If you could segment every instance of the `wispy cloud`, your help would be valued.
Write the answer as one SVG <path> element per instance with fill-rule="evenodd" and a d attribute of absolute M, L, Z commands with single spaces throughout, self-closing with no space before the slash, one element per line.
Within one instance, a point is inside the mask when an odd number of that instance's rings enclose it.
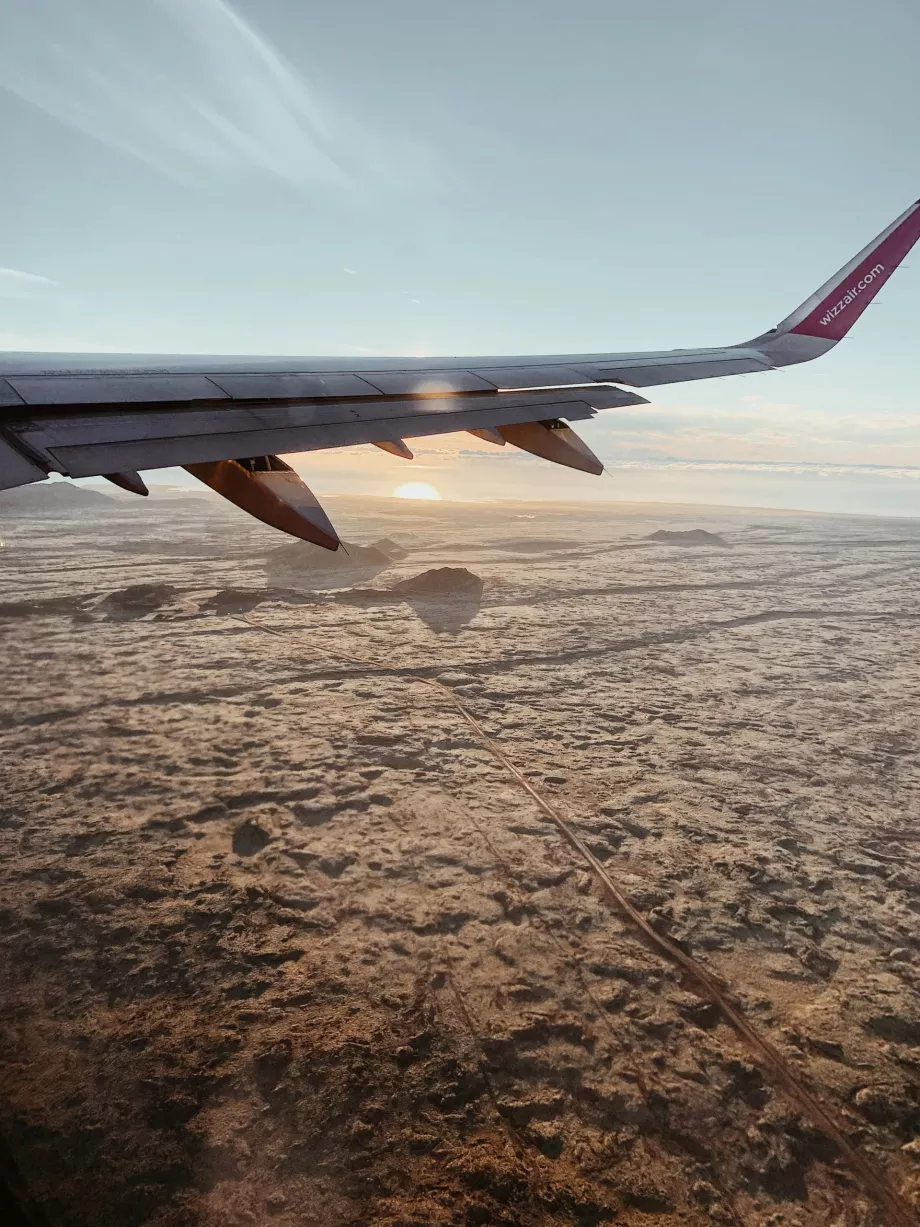
<path fill-rule="evenodd" d="M 43 334 L 38 335 L 0 330 L 0 351 L 27 352 L 80 353 L 111 353 L 124 352 L 102 341 L 98 341 L 93 338 L 65 333 Z"/>
<path fill-rule="evenodd" d="M 5 6 L 0 54 L 0 85 L 61 122 L 168 173 L 182 177 L 204 171 L 242 174 L 262 171 L 293 183 L 342 183 L 370 169 L 376 158 L 367 135 L 320 102 L 302 74 L 288 63 L 272 43 L 223 0 L 30 0 Z"/>
<path fill-rule="evenodd" d="M 657 471 L 661 470 L 724 473 L 755 473 L 820 477 L 871 477 L 911 481 L 920 484 L 920 465 L 900 464 L 836 463 L 823 461 L 751 460 L 740 458 L 719 459 L 704 457 L 687 457 L 662 454 L 622 454 L 612 457 L 603 449 L 599 449 L 608 469 Z M 456 445 L 452 437 L 444 437 L 443 446 L 426 446 L 427 441 L 415 441 L 412 450 L 417 458 L 428 462 L 428 467 L 448 469 L 482 462 L 525 465 L 531 468 L 544 463 L 518 450 L 508 447 L 489 450 Z"/>
<path fill-rule="evenodd" d="M 893 413 L 881 407 L 845 414 L 822 409 L 811 409 L 758 396 L 744 396 L 739 405 L 720 409 L 696 404 L 651 405 L 645 409 L 600 414 L 591 432 L 600 454 L 609 460 L 680 458 L 692 461 L 704 456 L 712 460 L 751 463 L 825 463 L 833 465 L 861 465 L 867 463 L 898 468 L 920 464 L 920 413 Z"/>
<path fill-rule="evenodd" d="M 908 480 L 920 483 L 920 466 L 903 466 L 860 464 L 837 464 L 817 462 L 776 462 L 760 461 L 695 459 L 670 457 L 651 459 L 619 460 L 610 462 L 608 468 L 614 469 L 663 470 L 713 472 L 784 474 L 821 477 L 873 477 L 884 479 Z"/>
<path fill-rule="evenodd" d="M 57 286 L 57 282 L 41 275 L 7 267 L 0 267 L 0 297 L 31 297 L 37 293 L 41 293 Z"/>

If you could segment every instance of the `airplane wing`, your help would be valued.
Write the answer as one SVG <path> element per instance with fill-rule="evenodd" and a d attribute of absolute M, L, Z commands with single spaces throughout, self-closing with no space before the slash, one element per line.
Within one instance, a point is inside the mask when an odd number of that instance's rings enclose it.
<path fill-rule="evenodd" d="M 0 490 L 44 479 L 50 472 L 77 478 L 104 475 L 126 488 L 146 494 L 139 470 L 181 465 L 251 513 L 283 530 L 335 548 L 338 542 L 314 497 L 277 455 L 369 443 L 411 458 L 404 439 L 465 430 L 595 474 L 603 467 L 566 423 L 593 417 L 597 410 L 648 403 L 636 388 L 769 370 L 818 358 L 842 338 L 920 237 L 919 200 L 779 325 L 751 341 L 719 348 L 548 356 L 353 359 L 0 353 Z"/>

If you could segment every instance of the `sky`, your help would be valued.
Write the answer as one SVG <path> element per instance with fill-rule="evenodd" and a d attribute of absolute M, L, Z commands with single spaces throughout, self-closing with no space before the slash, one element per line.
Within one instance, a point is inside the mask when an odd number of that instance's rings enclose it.
<path fill-rule="evenodd" d="M 59 0 L 0 0 L 0 159 L 0 349 L 339 355 L 626 351 L 740 342 L 777 322 L 920 195 L 916 116 L 920 110 L 920 6 L 913 0 L 778 0 L 758 5 L 725 0 L 470 0 L 461 5 L 419 0 Z M 622 498 L 920 515 L 920 403 L 917 398 L 920 255 L 913 256 L 837 350 L 815 364 L 774 373 L 653 389 L 649 406 L 603 413 L 579 429 L 610 470 L 597 480 L 461 436 L 419 442 L 413 463 L 365 447 L 301 456 L 294 463 L 317 491 L 384 493 L 411 479 L 431 482 L 446 498 Z"/>

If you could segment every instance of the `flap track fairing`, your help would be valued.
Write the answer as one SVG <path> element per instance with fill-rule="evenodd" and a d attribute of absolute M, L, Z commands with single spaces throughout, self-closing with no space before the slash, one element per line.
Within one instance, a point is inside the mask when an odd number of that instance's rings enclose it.
<path fill-rule="evenodd" d="M 544 459 L 594 475 L 603 474 L 603 464 L 573 430 L 565 423 L 558 419 L 548 420 L 497 426 L 498 433 L 508 442 L 521 449 Z"/>
<path fill-rule="evenodd" d="M 186 465 L 185 469 L 213 490 L 261 521 L 293 536 L 333 551 L 340 547 L 339 537 L 314 494 L 293 469 L 275 455 Z"/>
<path fill-rule="evenodd" d="M 375 441 L 373 445 L 390 454 L 409 460 L 414 459 L 414 454 L 401 439 L 392 440 Z"/>
<path fill-rule="evenodd" d="M 104 474 L 102 476 L 111 483 L 129 492 L 142 496 L 149 496 L 149 490 L 139 473 L 135 471 L 124 471 Z"/>
<path fill-rule="evenodd" d="M 467 433 L 480 439 L 501 446 L 505 446 L 505 440 L 495 429 L 486 427 L 469 429 Z"/>

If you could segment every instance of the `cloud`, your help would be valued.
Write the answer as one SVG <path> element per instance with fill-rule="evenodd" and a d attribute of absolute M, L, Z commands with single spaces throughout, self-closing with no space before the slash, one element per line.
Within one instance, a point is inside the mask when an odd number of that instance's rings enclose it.
<path fill-rule="evenodd" d="M 65 124 L 180 179 L 204 171 L 230 174 L 267 173 L 292 183 L 344 183 L 368 169 L 375 156 L 364 135 L 321 103 L 305 79 L 264 36 L 223 0 L 32 0 L 7 6 L 0 55 L 0 85 Z"/>
<path fill-rule="evenodd" d="M 10 297 L 14 298 L 31 297 L 46 290 L 58 286 L 57 282 L 44 276 L 8 267 L 0 267 L 0 297 Z"/>
<path fill-rule="evenodd" d="M 654 452 L 658 457 L 675 456 L 689 460 L 705 457 L 720 461 L 796 463 L 800 462 L 857 465 L 868 463 L 899 467 L 920 464 L 920 413 L 893 413 L 881 407 L 861 413 L 835 413 L 822 408 L 811 409 L 758 396 L 744 396 L 739 405 L 721 409 L 697 405 L 650 405 L 647 410 L 601 413 L 588 430 L 601 458 L 612 461 L 635 459 L 638 452 Z"/>
<path fill-rule="evenodd" d="M 649 448 L 650 437 L 639 436 L 635 446 L 620 448 L 599 445 L 597 436 L 591 439 L 607 469 L 608 479 L 596 480 L 578 472 L 551 465 L 510 446 L 498 448 L 462 433 L 407 440 L 417 458 L 411 464 L 365 445 L 302 454 L 287 458 L 317 492 L 387 495 L 402 481 L 422 474 L 448 499 L 472 500 L 510 498 L 537 500 L 628 500 L 702 503 L 795 508 L 858 513 L 920 514 L 920 463 L 835 462 L 825 459 L 751 459 L 738 455 L 679 455 Z M 795 406 L 777 406 L 776 413 L 796 416 Z M 575 424 L 587 435 L 586 423 Z M 688 420 L 694 411 L 687 407 Z"/>
<path fill-rule="evenodd" d="M 0 351 L 28 352 L 75 353 L 112 353 L 125 352 L 101 341 L 95 341 L 91 338 L 66 334 L 47 334 L 38 335 L 5 331 L 0 330 Z"/>
<path fill-rule="evenodd" d="M 920 466 L 901 466 L 862 464 L 838 464 L 822 462 L 806 462 L 762 461 L 691 459 L 672 457 L 614 461 L 607 466 L 612 469 L 669 470 L 682 471 L 783 474 L 824 477 L 874 477 L 882 479 L 910 480 L 920 482 Z"/>
<path fill-rule="evenodd" d="M 920 414 L 875 413 L 835 415 L 751 397 L 734 411 L 690 406 L 671 408 L 650 405 L 647 414 L 639 411 L 601 413 L 592 421 L 573 424 L 608 468 L 657 469 L 811 475 L 874 475 L 880 478 L 915 481 L 920 475 Z M 501 448 L 460 431 L 458 434 L 408 439 L 417 458 L 439 468 L 465 470 L 471 464 L 507 469 L 507 465 L 539 470 L 545 463 L 509 445 Z"/>

